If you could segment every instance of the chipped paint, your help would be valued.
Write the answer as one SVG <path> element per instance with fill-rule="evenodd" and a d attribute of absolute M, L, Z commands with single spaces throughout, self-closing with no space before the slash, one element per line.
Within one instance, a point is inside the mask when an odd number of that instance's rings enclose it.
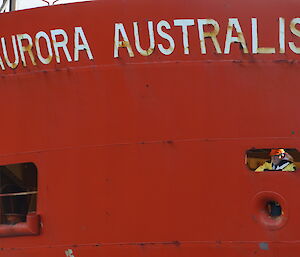
<path fill-rule="evenodd" d="M 269 244 L 265 242 L 261 242 L 260 244 L 259 242 L 259 248 L 262 250 L 269 250 Z"/>
<path fill-rule="evenodd" d="M 66 257 L 75 257 L 74 253 L 72 249 L 69 249 L 65 251 L 65 253 Z"/>

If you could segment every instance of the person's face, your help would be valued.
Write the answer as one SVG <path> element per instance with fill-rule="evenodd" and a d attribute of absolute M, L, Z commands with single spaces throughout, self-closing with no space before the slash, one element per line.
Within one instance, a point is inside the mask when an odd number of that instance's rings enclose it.
<path fill-rule="evenodd" d="M 13 215 L 8 215 L 6 216 L 7 224 L 14 225 L 21 222 L 21 219 L 19 215 L 15 215 L 11 214 Z"/>
<path fill-rule="evenodd" d="M 272 163 L 276 164 L 275 165 L 279 164 L 279 163 L 283 158 L 284 157 L 283 154 L 279 154 L 281 155 L 273 155 L 271 158 Z"/>

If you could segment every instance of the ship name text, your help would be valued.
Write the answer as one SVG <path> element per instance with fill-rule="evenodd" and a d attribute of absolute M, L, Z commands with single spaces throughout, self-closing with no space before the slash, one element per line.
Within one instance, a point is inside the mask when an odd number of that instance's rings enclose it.
<path fill-rule="evenodd" d="M 94 58 L 82 27 L 74 27 L 74 46 L 73 51 L 69 51 L 70 48 L 69 43 L 69 37 L 66 31 L 62 29 L 54 29 L 47 33 L 43 31 L 39 31 L 33 39 L 28 33 L 22 34 L 12 35 L 9 41 L 6 37 L 1 37 L 0 42 L 4 59 L 0 58 L 0 66 L 2 70 L 6 70 L 7 67 L 14 69 L 18 67 L 20 61 L 25 68 L 28 64 L 28 59 L 25 58 L 25 53 L 29 55 L 30 61 L 34 66 L 37 65 L 37 60 L 44 64 L 49 64 L 52 62 L 60 63 L 62 55 L 66 58 L 68 62 L 79 61 L 81 56 L 80 52 L 84 52 L 91 61 Z M 9 57 L 8 50 L 8 46 L 9 46 L 13 55 Z M 10 57 L 14 56 L 14 58 Z"/>
<path fill-rule="evenodd" d="M 274 25 L 277 31 L 277 42 L 272 46 L 262 46 L 259 40 L 260 36 L 269 37 L 269 34 L 259 35 L 259 23 L 257 18 L 250 18 L 247 27 L 251 28 L 251 40 L 247 40 L 240 21 L 238 18 L 229 18 L 226 26 L 227 28 L 224 34 L 224 38 L 220 38 L 222 33 L 219 22 L 214 19 L 175 19 L 171 21 L 161 20 L 155 23 L 150 20 L 143 22 L 134 22 L 130 25 L 122 23 L 115 23 L 114 38 L 114 47 L 113 56 L 116 58 L 123 56 L 135 57 L 136 55 L 149 56 L 157 49 L 162 54 L 167 56 L 172 54 L 177 47 L 182 54 L 187 55 L 191 53 L 190 43 L 191 39 L 197 37 L 198 45 L 198 53 L 204 55 L 208 54 L 208 44 L 212 45 L 214 53 L 227 55 L 231 53 L 233 43 L 239 43 L 242 54 L 276 54 L 274 53 L 285 54 L 288 50 L 295 54 L 300 54 L 300 42 L 298 46 L 293 40 L 300 38 L 300 30 L 298 27 L 300 24 L 300 18 L 295 18 L 288 20 L 280 16 Z M 172 36 L 180 30 L 181 38 L 177 38 Z M 143 39 L 142 30 L 147 30 L 147 36 Z M 147 48 L 142 47 L 142 40 L 144 47 L 147 41 Z M 129 38 L 130 32 L 133 30 L 132 36 Z M 287 41 L 287 36 L 292 39 Z"/>

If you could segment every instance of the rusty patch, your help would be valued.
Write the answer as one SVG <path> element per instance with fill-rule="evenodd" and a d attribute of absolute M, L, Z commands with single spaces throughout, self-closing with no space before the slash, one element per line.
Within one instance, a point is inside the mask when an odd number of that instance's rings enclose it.
<path fill-rule="evenodd" d="M 119 47 L 129 47 L 130 45 L 131 44 L 127 41 L 122 41 L 119 43 Z"/>
<path fill-rule="evenodd" d="M 221 51 L 220 45 L 217 39 L 217 35 L 219 34 L 220 28 L 220 27 L 217 21 L 212 19 L 198 19 L 198 25 L 200 44 L 201 52 L 202 54 L 206 54 L 206 51 L 205 38 L 211 38 L 217 53 L 220 54 L 222 54 L 222 49 Z M 204 25 L 213 26 L 214 29 L 213 30 L 208 32 L 204 32 Z"/>

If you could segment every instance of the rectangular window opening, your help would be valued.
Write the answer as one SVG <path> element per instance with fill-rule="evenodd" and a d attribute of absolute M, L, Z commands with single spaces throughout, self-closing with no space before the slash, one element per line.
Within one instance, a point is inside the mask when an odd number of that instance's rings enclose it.
<path fill-rule="evenodd" d="M 2 166 L 0 166 L 0 224 L 13 225 L 24 222 L 27 222 L 27 216 L 32 213 L 36 213 L 37 207 L 37 194 L 38 190 L 37 185 L 37 169 L 34 163 L 22 163 L 20 164 L 13 164 Z"/>
<path fill-rule="evenodd" d="M 269 171 L 288 171 L 293 172 L 297 170 L 297 167 L 300 167 L 300 153 L 297 149 L 293 148 L 273 148 L 257 149 L 253 148 L 246 151 L 246 166 L 252 171 L 258 172 Z"/>

